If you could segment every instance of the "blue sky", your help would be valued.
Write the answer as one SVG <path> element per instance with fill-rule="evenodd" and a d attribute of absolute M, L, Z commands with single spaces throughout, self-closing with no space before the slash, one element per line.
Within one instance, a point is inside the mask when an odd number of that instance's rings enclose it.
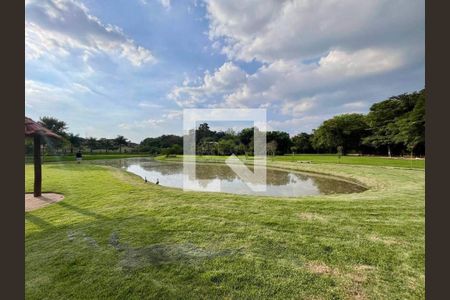
<path fill-rule="evenodd" d="M 107 1 L 103 0 L 78 1 L 72 0 L 27 0 L 25 32 L 26 54 L 26 115 L 36 120 L 43 116 L 52 116 L 66 121 L 70 131 L 85 137 L 114 137 L 120 133 L 136 143 L 145 138 L 169 133 L 182 134 L 182 108 L 268 108 L 268 129 L 286 131 L 290 133 L 309 132 L 324 120 L 336 114 L 351 112 L 366 113 L 371 104 L 397 94 L 422 89 L 424 85 L 424 1 L 409 0 L 381 1 L 302 1 L 280 1 L 210 0 L 206 1 L 134 0 Z"/>

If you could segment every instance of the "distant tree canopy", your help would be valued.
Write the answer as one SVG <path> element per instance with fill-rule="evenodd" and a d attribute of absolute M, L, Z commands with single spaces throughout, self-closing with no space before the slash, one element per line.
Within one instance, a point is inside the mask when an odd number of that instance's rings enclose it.
<path fill-rule="evenodd" d="M 363 139 L 363 144 L 371 146 L 378 150 L 385 149 L 388 155 L 391 155 L 392 151 L 401 152 L 404 150 L 411 151 L 418 150 L 418 154 L 424 154 L 425 150 L 425 89 L 417 92 L 390 97 L 389 99 L 376 103 L 370 107 L 370 111 L 367 116 L 367 122 L 372 134 Z"/>
<path fill-rule="evenodd" d="M 308 133 L 303 132 L 301 133 L 296 135 L 292 137 L 292 145 L 291 149 L 293 153 L 310 153 L 314 151 L 314 149 L 312 143 L 312 134 L 308 134 Z"/>
<path fill-rule="evenodd" d="M 343 147 L 343 153 L 347 153 L 351 151 L 360 151 L 361 147 L 362 139 L 370 134 L 369 128 L 365 116 L 361 114 L 342 114 L 334 117 L 328 120 L 324 121 L 322 125 L 314 131 L 312 141 L 313 147 L 316 149 L 322 150 L 326 152 L 336 152 L 337 147 L 339 146 Z"/>
<path fill-rule="evenodd" d="M 65 122 L 52 117 L 44 116 L 45 117 L 41 117 L 39 122 L 45 127 L 55 133 L 59 135 L 64 136 L 66 135 L 67 125 Z"/>
<path fill-rule="evenodd" d="M 130 143 L 124 136 L 119 136 L 113 139 L 109 138 L 102 138 L 98 139 L 93 137 L 83 138 L 76 134 L 67 131 L 68 128 L 65 122 L 53 117 L 48 117 L 47 116 L 40 118 L 40 122 L 45 127 L 60 135 L 64 139 L 60 140 L 43 140 L 44 149 L 44 153 L 51 154 L 66 153 L 66 151 L 73 155 L 74 149 L 81 150 L 86 150 L 92 153 L 95 151 L 98 152 L 121 151 L 124 146 L 130 147 L 135 153 L 138 149 L 138 144 Z M 25 141 L 25 152 L 27 155 L 31 155 L 33 150 L 32 143 L 29 139 Z"/>
<path fill-rule="evenodd" d="M 175 145 L 179 146 L 177 153 L 172 154 L 182 154 L 183 139 L 181 136 L 171 135 L 164 135 L 154 138 L 147 138 L 142 141 L 139 146 L 140 151 L 149 153 L 153 155 L 159 154 Z"/>
<path fill-rule="evenodd" d="M 420 155 L 425 155 L 425 88 L 421 91 L 394 96 L 372 105 L 367 115 L 354 113 L 337 115 L 325 121 L 311 133 L 302 132 L 291 137 L 286 131 L 266 131 L 266 151 L 272 155 L 281 155 L 291 153 L 340 153 L 344 155 L 350 153 L 393 155 L 415 154 Z M 93 137 L 82 138 L 72 133 L 67 133 L 67 124 L 63 121 L 47 116 L 39 120 L 45 127 L 62 136 L 64 140 L 46 144 L 46 151 L 56 151 L 70 149 L 71 154 L 74 148 L 79 149 L 86 149 L 91 152 L 98 151 L 122 151 L 123 147 L 128 147 L 131 151 L 147 153 L 153 155 L 163 154 L 168 155 L 183 154 L 183 137 L 172 134 L 143 139 L 139 145 L 131 143 L 128 139 L 120 135 L 113 139 L 103 138 L 98 139 Z M 202 123 L 195 130 L 196 153 L 200 155 L 252 155 L 254 148 L 254 130 L 258 133 L 258 128 L 245 128 L 238 132 L 232 130 L 220 131 L 213 131 L 207 123 Z M 25 153 L 31 153 L 33 144 L 29 141 L 25 141 Z M 195 133 L 193 128 L 190 134 Z"/>

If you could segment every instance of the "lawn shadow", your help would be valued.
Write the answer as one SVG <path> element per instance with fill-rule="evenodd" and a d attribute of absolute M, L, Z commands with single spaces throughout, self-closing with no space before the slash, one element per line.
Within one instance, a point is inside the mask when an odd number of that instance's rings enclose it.
<path fill-rule="evenodd" d="M 239 254 L 241 249 L 212 250 L 199 247 L 191 243 L 169 244 L 152 244 L 141 247 L 132 247 L 127 244 L 120 243 L 118 235 L 114 232 L 110 236 L 109 244 L 123 254 L 119 264 L 124 269 L 129 270 L 151 266 L 160 266 L 166 264 L 182 263 L 195 264 L 205 260 L 225 256 L 230 256 Z"/>
<path fill-rule="evenodd" d="M 30 222 L 44 229 L 52 228 L 54 226 L 41 218 L 31 214 L 25 214 L 25 219 Z"/>
<path fill-rule="evenodd" d="M 93 217 L 99 220 L 109 220 L 111 219 L 102 215 L 91 211 L 87 209 L 82 208 L 69 204 L 65 202 L 59 202 L 55 204 L 62 206 L 65 208 L 87 216 Z"/>

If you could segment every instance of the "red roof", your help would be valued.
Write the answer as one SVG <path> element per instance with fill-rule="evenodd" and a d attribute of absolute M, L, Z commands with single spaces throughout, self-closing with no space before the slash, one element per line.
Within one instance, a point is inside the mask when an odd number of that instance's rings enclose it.
<path fill-rule="evenodd" d="M 29 118 L 25 117 L 25 136 L 28 137 L 32 137 L 37 135 L 42 136 L 60 139 L 62 139 L 62 137 L 54 133 L 50 130 L 46 128 L 42 125 L 36 122 Z"/>

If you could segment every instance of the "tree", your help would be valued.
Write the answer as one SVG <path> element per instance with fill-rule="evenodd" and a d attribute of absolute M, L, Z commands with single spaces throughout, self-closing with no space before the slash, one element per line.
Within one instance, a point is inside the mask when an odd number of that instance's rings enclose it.
<path fill-rule="evenodd" d="M 112 148 L 114 144 L 112 140 L 106 138 L 102 138 L 98 140 L 98 146 L 106 151 L 106 153 Z"/>
<path fill-rule="evenodd" d="M 211 131 L 208 124 L 206 123 L 201 123 L 196 131 L 196 143 L 197 145 L 201 143 L 205 138 L 212 138 L 215 134 L 215 132 Z"/>
<path fill-rule="evenodd" d="M 90 150 L 90 153 L 92 153 L 94 149 L 98 146 L 98 142 L 96 138 L 92 137 L 90 137 L 86 139 L 86 144 Z"/>
<path fill-rule="evenodd" d="M 70 152 L 72 155 L 73 151 L 73 148 L 79 148 L 81 145 L 81 139 L 78 134 L 69 133 L 67 136 L 67 138 L 70 144 Z"/>
<path fill-rule="evenodd" d="M 312 151 L 312 146 L 311 139 L 312 135 L 303 132 L 299 134 L 298 134 L 293 137 L 292 138 L 292 143 L 293 147 L 292 148 L 294 152 L 304 153 L 308 153 Z"/>
<path fill-rule="evenodd" d="M 122 146 L 124 146 L 128 145 L 128 140 L 123 136 L 119 135 L 114 139 L 114 143 L 115 142 L 118 147 L 119 145 L 119 151 L 121 154 L 122 150 Z"/>
<path fill-rule="evenodd" d="M 274 140 L 273 140 L 269 142 L 266 147 L 267 147 L 267 152 L 270 154 L 272 154 L 272 158 L 276 153 L 278 145 L 276 141 Z"/>
<path fill-rule="evenodd" d="M 66 139 L 67 136 L 66 132 L 67 128 L 67 124 L 65 122 L 53 117 L 43 116 L 45 117 L 41 117 L 39 122 L 46 128 L 59 135 Z M 44 148 L 48 143 L 49 149 L 55 149 L 56 151 L 63 146 L 64 140 L 47 140 L 49 141 L 43 140 L 42 144 Z"/>
<path fill-rule="evenodd" d="M 424 90 L 422 90 L 419 95 L 414 107 L 413 110 L 405 114 L 397 119 L 395 126 L 397 129 L 395 136 L 393 137 L 394 141 L 404 144 L 409 152 L 411 152 L 411 156 L 417 146 L 421 144 L 424 145 L 425 141 L 425 97 Z"/>
<path fill-rule="evenodd" d="M 218 151 L 220 155 L 230 155 L 234 153 L 236 144 L 235 143 L 232 139 L 221 139 L 218 143 Z"/>
<path fill-rule="evenodd" d="M 40 118 L 40 123 L 45 127 L 55 133 L 59 135 L 65 135 L 65 131 L 67 130 L 67 124 L 63 121 L 56 119 L 58 118 L 44 116 Z"/>
<path fill-rule="evenodd" d="M 413 110 L 422 97 L 425 101 L 424 89 L 422 91 L 409 94 L 403 94 L 391 97 L 389 99 L 373 104 L 370 109 L 367 119 L 372 134 L 363 139 L 363 143 L 375 147 L 375 148 L 386 147 L 388 156 L 392 156 L 392 147 L 404 143 L 405 139 L 399 137 L 400 130 L 399 125 L 403 125 L 406 126 L 407 120 L 400 121 L 407 114 Z"/>
<path fill-rule="evenodd" d="M 365 116 L 361 114 L 352 113 L 354 114 L 345 114 L 336 116 L 323 122 L 319 128 L 314 131 L 313 140 L 313 145 L 315 149 L 325 149 L 330 152 L 334 151 L 338 146 L 342 146 L 344 154 L 350 151 L 360 151 L 361 147 L 362 139 L 368 135 L 369 133 L 367 129 L 368 127 Z"/>
<path fill-rule="evenodd" d="M 147 138 L 142 141 L 141 142 L 139 146 L 140 151 L 147 152 L 151 154 L 155 154 L 162 153 L 162 150 L 165 149 L 169 148 L 174 145 L 178 145 L 181 149 L 181 153 L 183 150 L 183 138 L 179 136 L 173 135 L 161 135 L 163 136 L 152 138 Z"/>
<path fill-rule="evenodd" d="M 275 141 L 277 146 L 277 152 L 280 154 L 285 154 L 290 152 L 291 142 L 291 140 L 288 133 L 287 132 L 279 131 L 268 131 L 266 134 L 266 138 L 267 142 Z"/>

